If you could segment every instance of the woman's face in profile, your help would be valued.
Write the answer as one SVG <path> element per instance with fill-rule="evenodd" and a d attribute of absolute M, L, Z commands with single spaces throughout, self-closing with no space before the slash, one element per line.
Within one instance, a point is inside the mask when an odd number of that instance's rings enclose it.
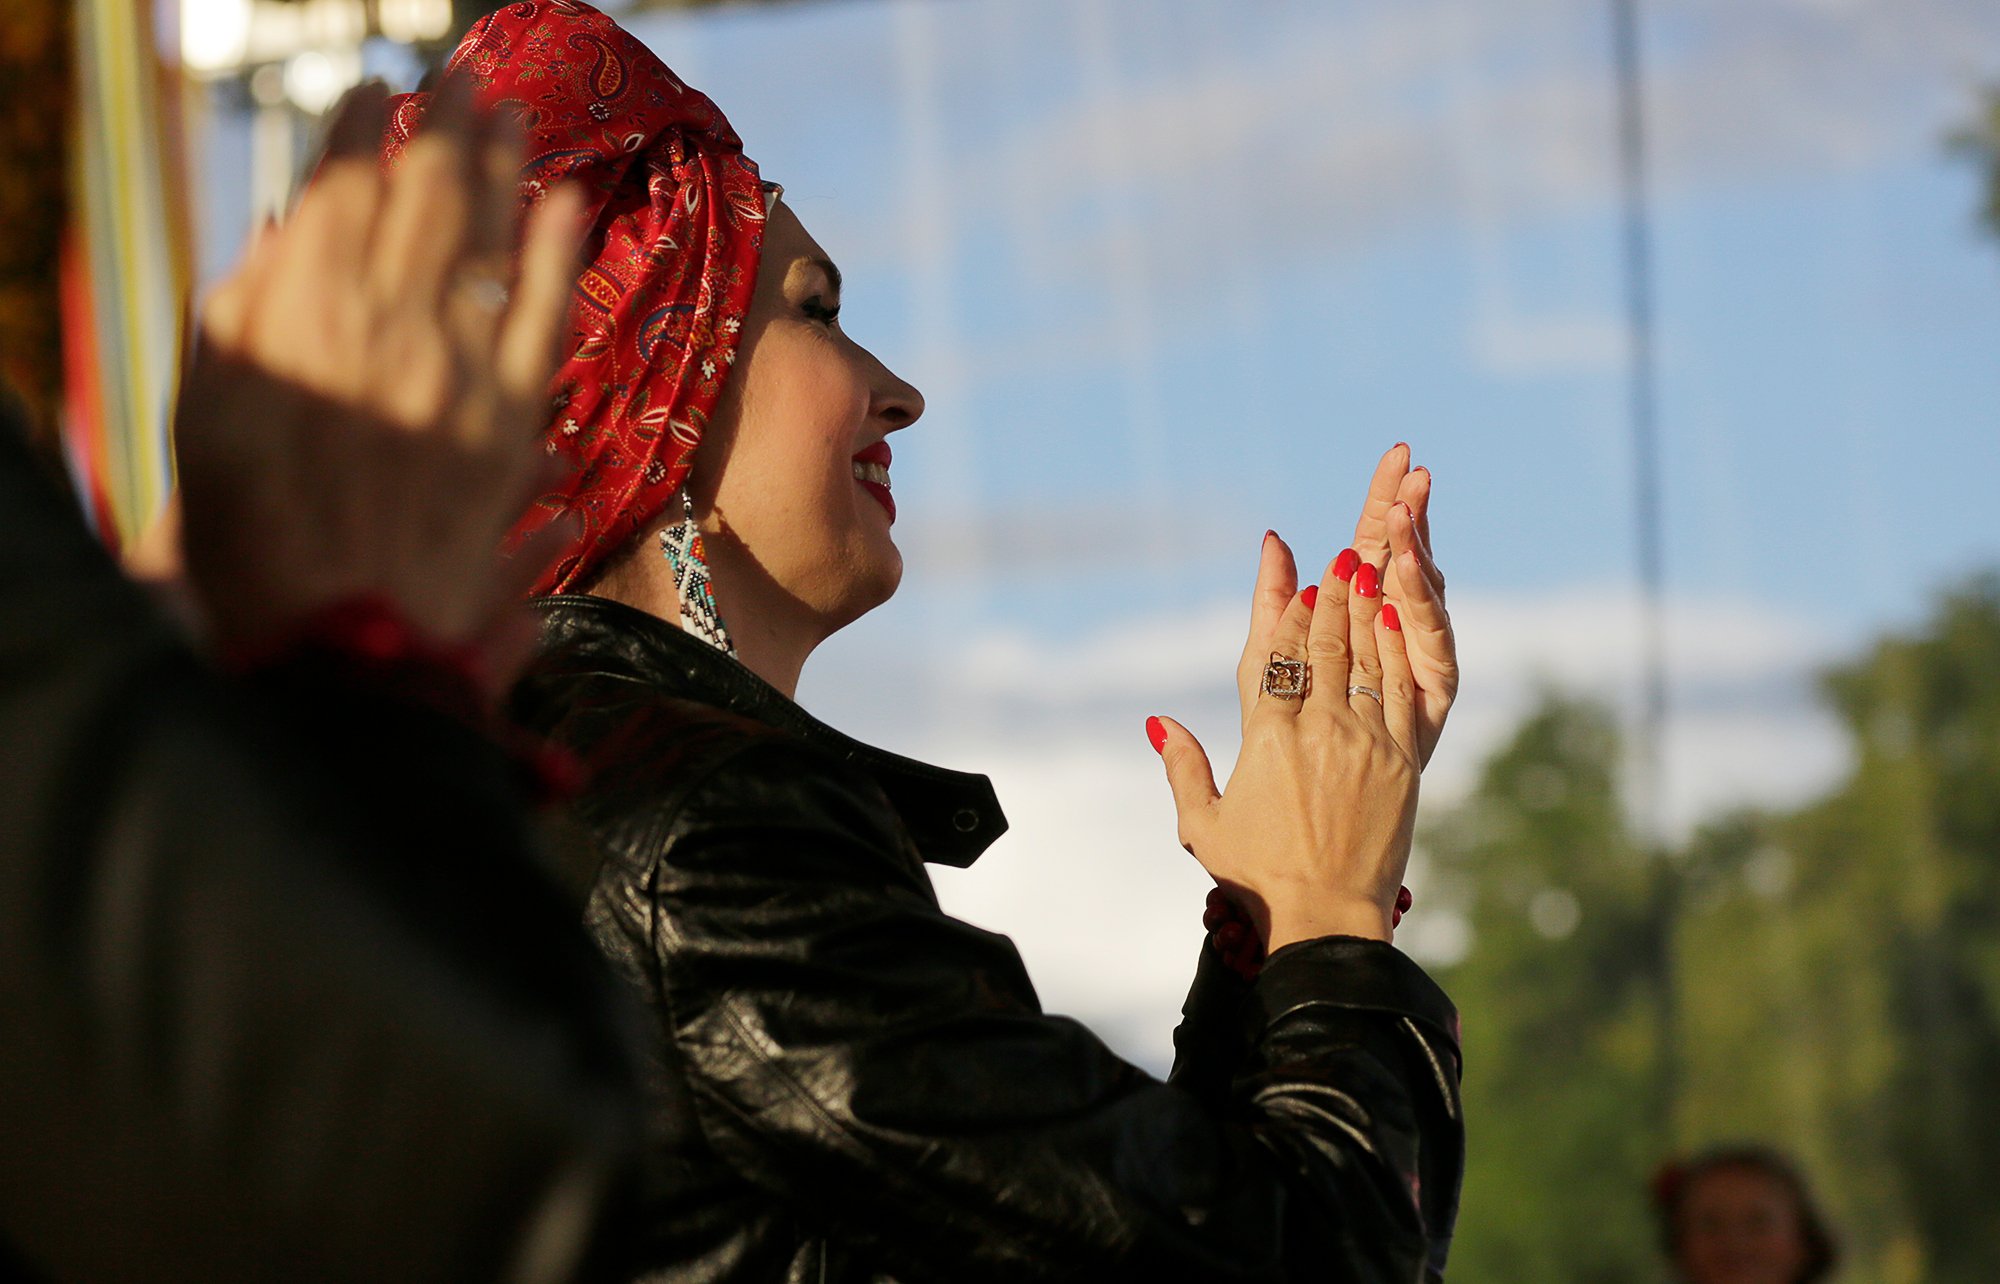
<path fill-rule="evenodd" d="M 1690 1284 L 1796 1284 L 1806 1266 L 1808 1251 L 1797 1203 L 1786 1186 L 1766 1173 L 1750 1167 L 1723 1167 L 1701 1175 L 1684 1195 L 1678 1211 L 1678 1263 L 1682 1278 Z"/>
<path fill-rule="evenodd" d="M 696 499 L 717 514 L 721 537 L 736 542 L 775 585 L 835 630 L 888 599 L 900 581 L 903 560 L 889 533 L 894 518 L 884 437 L 916 420 L 923 410 L 922 396 L 840 329 L 841 274 L 783 201 L 769 218 L 756 287 L 737 358 L 696 467 Z"/>

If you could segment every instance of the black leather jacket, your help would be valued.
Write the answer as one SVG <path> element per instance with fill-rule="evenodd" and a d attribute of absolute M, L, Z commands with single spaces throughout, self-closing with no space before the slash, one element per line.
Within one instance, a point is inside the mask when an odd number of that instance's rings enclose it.
<path fill-rule="evenodd" d="M 624 1208 L 639 1103 L 632 1004 L 576 922 L 576 903 L 544 874 L 513 769 L 495 744 L 449 717 L 303 662 L 236 679 L 205 666 L 88 534 L 68 497 L 39 471 L 11 422 L 0 422 L 0 989 L 0 1279 L 191 1281 L 563 1281 L 594 1269 L 585 1255 L 603 1210 Z"/>
<path fill-rule="evenodd" d="M 1393 946 L 1346 937 L 1307 942 L 1276 952 L 1252 986 L 1205 959 L 1177 1037 L 1181 1059 L 1165 1084 L 1122 1061 L 1076 1021 L 1044 1014 L 1013 944 L 941 912 L 923 863 L 969 864 L 1006 826 L 987 781 L 872 750 L 820 724 L 738 664 L 652 617 L 606 600 L 575 596 L 545 599 L 547 654 L 521 690 L 519 715 L 581 754 L 595 774 L 578 815 L 602 862 L 586 913 L 600 945 L 653 1006 L 661 1036 L 650 1078 L 652 1174 L 645 1278 L 681 1281 L 1364 1280 L 1408 1283 L 1440 1276 L 1457 1200 L 1463 1149 L 1455 1010 L 1432 982 Z"/>

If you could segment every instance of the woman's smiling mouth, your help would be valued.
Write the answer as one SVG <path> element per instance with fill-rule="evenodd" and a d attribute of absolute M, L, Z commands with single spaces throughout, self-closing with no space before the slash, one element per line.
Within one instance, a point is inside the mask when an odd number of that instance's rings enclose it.
<path fill-rule="evenodd" d="M 887 511 L 891 525 L 895 521 L 896 507 L 891 491 L 889 469 L 892 459 L 892 450 L 886 441 L 879 441 L 854 455 L 852 461 L 853 478 Z"/>

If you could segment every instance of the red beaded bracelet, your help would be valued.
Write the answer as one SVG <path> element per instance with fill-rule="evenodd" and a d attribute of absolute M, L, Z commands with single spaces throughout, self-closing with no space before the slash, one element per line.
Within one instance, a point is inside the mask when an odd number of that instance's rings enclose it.
<path fill-rule="evenodd" d="M 1249 917 L 1218 887 L 1209 892 L 1202 922 L 1210 934 L 1209 940 L 1226 966 L 1246 980 L 1254 980 L 1261 969 L 1266 953 Z M 1398 926 L 1413 904 L 1412 893 L 1404 886 L 1400 888 L 1392 914 L 1392 929 Z"/>
<path fill-rule="evenodd" d="M 223 657 L 227 667 L 238 672 L 273 669 L 300 662 L 321 665 L 329 676 L 434 710 L 492 738 L 520 770 L 538 801 L 568 800 L 582 790 L 587 771 L 576 757 L 564 749 L 498 723 L 491 711 L 500 696 L 484 653 L 474 644 L 447 645 L 435 642 L 416 629 L 398 607 L 385 596 L 369 594 L 344 599 L 309 616 L 278 643 Z"/>

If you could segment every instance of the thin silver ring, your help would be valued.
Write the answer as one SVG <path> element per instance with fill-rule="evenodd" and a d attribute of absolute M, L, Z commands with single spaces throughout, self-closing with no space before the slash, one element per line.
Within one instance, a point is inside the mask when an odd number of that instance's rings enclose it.
<path fill-rule="evenodd" d="M 488 274 L 469 274 L 460 278 L 458 288 L 462 296 L 469 302 L 483 310 L 497 313 L 506 310 L 511 300 L 511 294 L 506 284 L 501 280 Z"/>
<path fill-rule="evenodd" d="M 1378 705 L 1383 703 L 1383 693 L 1375 688 L 1359 685 L 1350 685 L 1347 689 L 1347 694 L 1350 698 L 1357 694 L 1366 696 L 1376 701 Z"/>

